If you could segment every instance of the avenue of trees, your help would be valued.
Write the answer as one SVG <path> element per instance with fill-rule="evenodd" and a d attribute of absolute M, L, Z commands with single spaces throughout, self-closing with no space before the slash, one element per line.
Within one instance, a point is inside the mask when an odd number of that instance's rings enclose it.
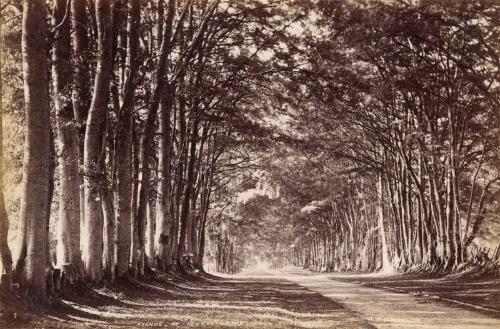
<path fill-rule="evenodd" d="M 2 261 L 2 286 L 10 290 L 14 283 L 23 292 L 42 300 L 61 285 L 100 284 L 146 277 L 151 270 L 203 274 L 204 261 L 212 261 L 219 272 L 239 272 L 249 253 L 281 266 L 293 263 L 316 271 L 418 271 L 445 273 L 479 266 L 497 271 L 500 252 L 496 247 L 500 230 L 499 205 L 499 70 L 500 12 L 495 0 L 461 1 L 391 1 L 128 0 L 29 0 L 1 2 L 1 113 L 3 117 L 0 208 L 0 254 Z"/>
<path fill-rule="evenodd" d="M 13 282 L 34 298 L 43 299 L 61 284 L 101 284 L 129 278 L 144 277 L 150 269 L 188 273 L 203 271 L 206 223 L 210 205 L 224 187 L 222 180 L 239 167 L 237 152 L 229 150 L 244 142 L 252 132 L 252 117 L 259 115 L 252 108 L 252 99 L 274 74 L 284 69 L 271 60 L 277 40 L 284 37 L 288 16 L 279 14 L 276 4 L 256 1 L 226 1 L 54 0 L 27 0 L 2 3 L 2 73 L 3 115 L 10 120 L 7 126 L 10 138 L 24 145 L 22 150 L 10 144 L 8 161 L 12 193 L 20 186 L 20 194 L 9 198 L 9 212 L 0 199 L 1 231 L 2 285 L 9 290 Z M 12 173 L 22 165 L 22 175 Z M 9 223 L 14 237 L 9 240 Z"/>
<path fill-rule="evenodd" d="M 315 271 L 414 271 L 443 274 L 453 271 L 478 271 L 498 274 L 500 257 L 499 236 L 499 102 L 499 9 L 495 1 L 393 2 L 377 2 L 321 1 L 309 8 L 314 25 L 304 24 L 303 48 L 307 48 L 307 63 L 281 82 L 286 91 L 277 107 L 287 107 L 288 123 L 276 129 L 290 138 L 286 142 L 276 143 L 272 154 L 273 160 L 262 164 L 275 176 L 266 180 L 282 186 L 281 217 L 294 226 L 294 231 L 282 230 L 288 237 L 289 254 L 279 261 L 302 266 Z M 247 235 L 235 230 L 234 241 L 240 241 Z M 270 215 L 263 215 L 269 217 L 266 227 L 274 225 Z M 243 209 L 246 205 L 238 204 L 234 209 Z M 253 212 L 249 210 L 239 217 L 247 216 Z M 254 232 L 262 232 L 256 225 Z M 268 238 L 260 235 L 260 242 Z"/>
<path fill-rule="evenodd" d="M 422 2 L 417 5 L 373 3 L 365 7 L 346 4 L 342 6 L 326 4 L 321 18 L 329 28 L 317 48 L 317 61 L 313 63 L 311 83 L 304 91 L 304 100 L 313 100 L 306 116 L 316 122 L 314 142 L 320 144 L 318 150 L 322 153 L 315 160 L 319 166 L 317 180 L 323 180 L 320 190 L 298 213 L 304 231 L 296 238 L 293 257 L 296 264 L 322 271 L 363 270 L 413 270 L 442 273 L 483 265 L 498 272 L 498 204 L 500 175 L 498 166 L 499 132 L 499 51 L 498 5 L 493 1 L 452 1 Z M 479 249 L 481 237 L 489 240 L 488 249 Z"/>

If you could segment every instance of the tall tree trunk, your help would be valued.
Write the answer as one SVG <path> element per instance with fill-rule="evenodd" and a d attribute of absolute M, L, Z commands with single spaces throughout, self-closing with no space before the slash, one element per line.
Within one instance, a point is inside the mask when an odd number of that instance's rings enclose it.
<path fill-rule="evenodd" d="M 53 134 L 52 129 L 50 129 L 49 138 L 49 161 L 47 165 L 49 172 L 49 178 L 48 195 L 46 203 L 46 214 L 47 220 L 45 228 L 46 232 L 46 246 L 45 263 L 46 267 L 45 270 L 46 288 L 48 293 L 51 294 L 55 291 L 53 284 L 54 281 L 53 274 L 54 276 L 53 265 L 56 261 L 56 254 L 51 255 L 50 248 L 50 237 L 49 233 L 51 210 L 51 206 L 53 198 L 55 187 L 55 177 L 54 179 L 56 164 L 56 156 L 54 138 Z"/>
<path fill-rule="evenodd" d="M 115 278 L 115 248 L 114 250 L 115 242 L 115 216 L 112 198 L 111 193 L 106 187 L 102 187 L 100 193 L 102 197 L 103 235 L 103 257 L 102 261 L 103 267 L 103 272 L 105 279 L 109 282 L 113 282 Z"/>
<path fill-rule="evenodd" d="M 170 194 L 171 140 L 170 117 L 172 104 L 170 96 L 166 91 L 167 97 L 163 97 L 160 102 L 159 119 L 159 131 L 160 137 L 158 149 L 158 174 L 157 197 L 155 225 L 155 230 L 153 240 L 153 253 L 151 256 L 151 265 L 155 266 L 159 269 L 166 269 L 169 263 L 168 250 L 168 242 L 170 199 Z M 156 38 L 157 42 L 155 49 L 160 49 L 161 44 L 163 37 L 164 9 L 164 0 L 159 0 L 157 3 L 157 21 Z M 169 1 L 169 10 L 173 9 L 175 1 Z"/>
<path fill-rule="evenodd" d="M 198 125 L 199 119 L 197 114 L 193 114 L 196 116 L 193 120 L 190 135 L 190 145 L 187 168 L 186 180 L 182 194 L 183 198 L 180 213 L 180 232 L 179 245 L 177 253 L 177 262 L 182 266 L 182 262 L 181 262 L 186 251 L 191 252 L 187 248 L 191 243 L 187 241 L 190 223 L 189 219 L 190 213 L 190 204 L 192 197 L 192 190 L 194 183 L 194 170 L 196 158 L 196 145 L 198 137 Z"/>
<path fill-rule="evenodd" d="M 200 239 L 198 253 L 197 264 L 197 268 L 202 271 L 204 271 L 203 267 L 205 246 L 206 242 L 206 237 L 205 235 L 209 209 L 212 190 L 214 171 L 215 161 L 216 159 L 215 154 L 212 154 L 210 164 L 207 169 L 205 174 L 207 177 L 201 195 L 202 202 L 201 203 L 201 211 L 202 221 L 200 233 Z M 209 154 L 211 152 L 206 152 Z M 215 150 L 212 150 L 213 153 Z"/>
<path fill-rule="evenodd" d="M 172 228 L 172 223 L 173 219 L 170 213 L 171 205 L 170 206 L 171 194 L 171 164 L 172 142 L 172 136 L 170 124 L 171 109 L 173 104 L 173 92 L 170 92 L 167 97 L 167 102 L 163 102 L 161 106 L 159 127 L 160 139 L 159 143 L 158 188 L 157 206 L 156 228 L 154 241 L 155 243 L 155 256 L 157 260 L 157 266 L 161 269 L 166 269 L 171 263 L 171 258 L 169 250 L 169 235 Z"/>
<path fill-rule="evenodd" d="M 453 231 L 455 220 L 455 209 L 453 195 L 453 184 L 451 174 L 451 170 L 447 170 L 445 181 L 446 187 L 446 214 L 445 212 L 446 220 L 447 251 L 448 250 L 446 262 L 447 262 L 447 266 L 446 270 L 450 271 L 452 266 L 455 265 L 456 257 L 456 242 L 454 241 L 455 235 L 454 237 Z"/>
<path fill-rule="evenodd" d="M 21 268 L 17 268 L 18 280 L 29 292 L 30 296 L 36 299 L 42 299 L 46 297 L 45 271 L 48 251 L 47 247 L 48 243 L 47 228 L 49 218 L 47 210 L 49 206 L 51 172 L 50 168 L 51 144 L 50 112 L 48 90 L 49 86 L 48 73 L 46 31 L 47 33 L 45 2 L 40 0 L 32 1 L 25 0 L 23 4 L 23 22 L 22 45 L 24 88 L 26 119 L 26 132 L 24 144 L 23 177 L 23 189 L 21 197 L 19 234 L 22 247 L 25 251 L 25 260 L 17 259 L 16 264 Z"/>
<path fill-rule="evenodd" d="M 133 149 L 132 156 L 132 162 L 133 184 L 132 192 L 131 209 L 131 229 L 130 233 L 131 237 L 130 268 L 133 276 L 136 277 L 137 275 L 137 267 L 140 249 L 139 247 L 138 234 L 137 211 L 138 186 L 139 164 L 139 142 L 137 136 L 137 131 L 136 124 L 132 121 L 132 145 Z"/>
<path fill-rule="evenodd" d="M 0 281 L 1 286 L 5 289 L 10 290 L 12 286 L 12 257 L 10 249 L 8 245 L 8 238 L 9 224 L 8 215 L 6 210 L 4 196 L 2 187 L 0 189 L 0 256 L 2 263 L 2 271 Z M 4 160 L 0 156 L 0 161 Z"/>
<path fill-rule="evenodd" d="M 70 7 L 72 38 L 73 78 L 72 98 L 74 117 L 78 126 L 78 151 L 79 149 L 78 160 L 79 168 L 83 168 L 83 160 L 85 125 L 90 104 L 90 90 L 89 85 L 90 79 L 89 68 L 89 50 L 88 31 L 89 27 L 85 0 L 71 0 Z M 79 175 L 78 178 L 80 202 L 80 231 L 83 231 L 84 219 L 84 198 L 83 175 Z"/>
<path fill-rule="evenodd" d="M 171 236 L 172 250 L 172 258 L 175 258 L 176 266 L 179 267 L 178 257 L 180 242 L 179 238 L 181 209 L 184 183 L 184 175 L 186 164 L 187 155 L 186 132 L 185 103 L 184 95 L 180 92 L 179 96 L 178 107 L 176 113 L 176 122 L 177 126 L 176 130 L 177 140 L 177 155 L 178 161 L 175 176 L 175 187 L 173 201 L 174 199 L 174 223 L 172 231 L 170 235 Z"/>
<path fill-rule="evenodd" d="M 58 135 L 58 141 L 60 146 L 59 155 L 59 211 L 57 227 L 57 264 L 70 282 L 83 277 L 83 267 L 80 250 L 80 201 L 78 131 L 78 124 L 75 119 L 71 97 L 72 76 L 71 65 L 71 53 L 70 22 L 65 16 L 69 8 L 67 0 L 58 0 L 54 2 L 53 21 L 53 26 L 57 26 L 53 47 L 53 81 Z"/>
<path fill-rule="evenodd" d="M 8 239 L 9 223 L 8 214 L 6 209 L 3 191 L 4 182 L 3 178 L 4 174 L 3 140 L 3 78 L 2 74 L 3 64 L 3 54 L 2 50 L 4 46 L 3 30 L 2 32 L 3 22 L 0 17 L 0 256 L 2 263 L 2 269 L 3 273 L 1 273 L 0 283 L 4 289 L 11 289 L 12 283 L 12 255 L 8 243 Z"/>
<path fill-rule="evenodd" d="M 102 252 L 103 234 L 102 211 L 100 189 L 102 182 L 102 171 L 100 158 L 104 153 L 101 146 L 102 134 L 106 120 L 109 90 L 112 68 L 112 13 L 110 0 L 96 0 L 95 6 L 98 34 L 98 60 L 92 101 L 87 121 L 87 126 L 85 134 L 84 153 L 85 213 L 85 222 L 83 258 L 87 277 L 91 282 L 100 282 L 102 277 Z"/>
<path fill-rule="evenodd" d="M 117 142 L 117 146 L 115 158 L 117 162 L 117 178 L 116 211 L 116 244 L 115 249 L 116 257 L 116 275 L 119 279 L 128 276 L 132 237 L 131 233 L 132 211 L 132 193 L 133 189 L 132 170 L 132 145 L 131 130 L 133 129 L 132 122 L 132 112 L 121 113 L 120 124 Z"/>
<path fill-rule="evenodd" d="M 167 19 L 164 29 L 160 52 L 155 75 L 155 85 L 149 106 L 140 146 L 141 162 L 142 165 L 138 201 L 137 219 L 139 228 L 143 227 L 146 221 L 146 212 L 150 186 L 150 161 L 153 151 L 153 139 L 155 130 L 154 125 L 159 105 L 168 88 L 168 83 L 166 75 L 167 69 L 167 59 L 171 50 L 171 40 L 174 10 L 173 5 L 174 1 L 170 1 L 168 10 Z M 144 240 L 140 230 L 139 235 L 139 244 L 142 251 L 140 255 L 144 254 Z"/>
<path fill-rule="evenodd" d="M 383 185 L 383 181 L 382 174 L 380 173 L 378 174 L 377 189 L 378 202 L 377 204 L 378 212 L 378 216 L 377 218 L 378 222 L 378 226 L 380 234 L 382 248 L 381 253 L 382 251 L 382 272 L 392 272 L 393 270 L 392 262 L 390 261 L 386 237 L 384 222 L 384 204 Z"/>
<path fill-rule="evenodd" d="M 115 159 L 116 159 L 117 175 L 118 179 L 117 183 L 116 218 L 117 231 L 116 248 L 116 274 L 119 279 L 128 275 L 131 247 L 131 241 L 132 197 L 133 184 L 132 179 L 132 148 L 133 112 L 135 105 L 135 84 L 138 68 L 136 59 L 138 54 L 140 17 L 140 0 L 133 0 L 130 4 L 127 28 L 128 40 L 128 47 L 127 62 L 129 70 L 125 84 L 125 94 L 122 107 L 120 111 L 119 118 Z"/>
<path fill-rule="evenodd" d="M 154 266 L 154 242 L 155 224 L 156 214 L 155 203 L 156 199 L 150 197 L 147 206 L 147 218 L 145 240 L 145 254 L 148 266 L 150 267 Z"/>
<path fill-rule="evenodd" d="M 461 225 L 459 206 L 459 194 L 457 174 L 456 170 L 457 166 L 456 151 L 457 147 L 455 126 L 457 125 L 455 112 L 449 104 L 448 108 L 449 134 L 449 175 L 451 194 L 449 199 L 452 216 L 450 216 L 451 223 L 449 229 L 451 232 L 451 237 L 453 241 L 453 249 L 454 253 L 453 262 L 455 267 L 462 263 L 462 254 L 463 256 L 462 248 Z"/>

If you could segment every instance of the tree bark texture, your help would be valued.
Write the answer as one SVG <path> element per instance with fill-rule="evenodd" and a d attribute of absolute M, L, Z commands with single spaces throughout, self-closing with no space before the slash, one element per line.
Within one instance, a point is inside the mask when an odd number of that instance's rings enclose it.
<path fill-rule="evenodd" d="M 102 255 L 103 229 L 101 185 L 103 181 L 103 174 L 100 160 L 104 153 L 101 142 L 106 120 L 109 91 L 112 68 L 112 13 L 110 0 L 96 0 L 95 6 L 98 34 L 98 51 L 97 66 L 92 101 L 87 120 L 84 145 L 84 173 L 85 195 L 85 230 L 83 236 L 84 242 L 83 258 L 87 278 L 92 282 L 100 282 L 102 277 Z"/>
<path fill-rule="evenodd" d="M 45 272 L 48 254 L 47 246 L 48 242 L 47 230 L 49 214 L 47 210 L 50 204 L 51 143 L 50 113 L 48 92 L 49 86 L 48 75 L 46 10 L 44 1 L 30 1 L 26 0 L 23 4 L 23 21 L 22 44 L 24 92 L 26 120 L 26 132 L 24 144 L 23 175 L 19 233 L 23 249 L 25 249 L 25 260 L 17 259 L 17 265 L 22 267 L 17 270 L 18 280 L 33 299 L 44 299 L 46 295 Z"/>
<path fill-rule="evenodd" d="M 72 82 L 70 22 L 65 16 L 69 9 L 67 8 L 68 2 L 64 0 L 58 0 L 54 2 L 53 19 L 53 26 L 57 28 L 54 36 L 53 53 L 53 88 L 54 92 L 57 128 L 57 140 L 59 148 L 59 210 L 57 228 L 57 263 L 67 278 L 71 281 L 83 276 L 83 269 L 80 248 L 80 192 L 78 130 L 78 123 L 74 115 L 73 106 L 71 99 Z"/>

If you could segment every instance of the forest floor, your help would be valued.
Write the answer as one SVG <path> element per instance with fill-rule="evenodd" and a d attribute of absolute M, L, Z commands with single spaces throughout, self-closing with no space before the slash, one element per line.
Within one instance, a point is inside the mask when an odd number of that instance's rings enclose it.
<path fill-rule="evenodd" d="M 0 320 L 0 328 L 51 328 L 194 328 L 204 329 L 219 328 L 277 329 L 284 328 L 375 328 L 338 303 L 292 282 L 268 275 L 252 278 L 223 278 L 209 277 L 185 279 L 166 275 L 156 275 L 154 279 L 143 281 L 133 281 L 123 285 L 118 284 L 112 287 L 93 290 L 83 290 L 62 298 L 57 305 L 37 314 L 30 313 L 16 314 L 17 320 L 13 320 L 12 315 L 7 319 Z"/>
<path fill-rule="evenodd" d="M 414 277 L 411 279 L 406 276 L 383 276 L 375 274 L 314 274 L 299 270 L 294 270 L 286 273 L 277 275 L 321 294 L 357 313 L 376 327 L 382 329 L 403 329 L 426 328 L 453 329 L 457 328 L 472 329 L 500 328 L 500 318 L 494 309 L 498 304 L 499 280 L 487 280 L 471 279 L 462 281 L 458 278 L 426 279 Z M 486 306 L 492 309 L 486 311 Z"/>

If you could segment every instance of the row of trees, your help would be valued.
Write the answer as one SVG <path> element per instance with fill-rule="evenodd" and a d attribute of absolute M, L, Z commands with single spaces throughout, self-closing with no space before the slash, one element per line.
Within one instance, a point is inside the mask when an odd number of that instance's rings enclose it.
<path fill-rule="evenodd" d="M 498 223 L 498 143 L 499 69 L 498 54 L 499 30 L 495 23 L 498 13 L 492 1 L 456 2 L 441 1 L 437 3 L 422 2 L 418 4 L 372 2 L 366 6 L 353 6 L 349 4 L 324 4 L 323 13 L 339 18 L 337 22 L 325 21 L 329 30 L 317 48 L 317 59 L 312 70 L 316 75 L 303 99 L 315 99 L 310 107 L 321 104 L 306 114 L 313 121 L 319 116 L 324 120 L 317 124 L 324 127 L 319 148 L 329 154 L 320 158 L 328 164 L 321 170 L 321 179 L 327 180 L 329 186 L 321 199 L 314 198 L 300 213 L 303 228 L 297 238 L 294 249 L 295 263 L 318 270 L 405 270 L 414 269 L 443 273 L 463 268 L 475 261 L 471 256 L 480 235 L 494 242 Z M 341 160 L 328 163 L 331 154 Z"/>
<path fill-rule="evenodd" d="M 261 244 L 276 254 L 266 258 L 281 263 L 293 263 L 318 271 L 419 271 L 443 273 L 485 265 L 480 259 L 495 262 L 492 251 L 497 247 L 500 222 L 498 215 L 499 172 L 498 165 L 499 45 L 498 13 L 494 1 L 484 0 L 475 2 L 442 0 L 436 3 L 371 1 L 365 2 L 336 1 L 302 2 L 302 9 L 308 13 L 296 29 L 300 37 L 296 44 L 301 51 L 295 54 L 297 67 L 287 75 L 274 80 L 274 88 L 282 93 L 270 100 L 275 109 L 274 143 L 265 153 L 271 160 L 260 162 L 260 168 L 268 173 L 267 178 L 259 180 L 280 185 L 282 192 L 278 205 L 268 206 L 259 194 L 252 199 L 262 208 L 258 215 L 234 196 L 226 214 L 235 225 L 221 231 L 214 228 L 215 236 L 236 245 L 249 235 L 241 230 L 246 223 L 255 238 L 254 247 Z M 285 241 L 286 253 L 259 231 L 270 232 L 276 224 L 275 217 L 281 218 L 281 229 L 291 224 L 294 229 L 277 231 L 274 239 Z M 232 248 L 228 258 L 242 258 L 249 249 Z M 256 186 L 245 186 L 251 192 Z M 252 217 L 260 224 L 252 224 Z"/>
<path fill-rule="evenodd" d="M 54 275 L 75 284 L 83 280 L 93 283 L 144 275 L 147 268 L 182 271 L 203 270 L 206 225 L 211 203 L 218 198 L 227 178 L 238 168 L 241 157 L 230 150 L 243 142 L 251 129 L 252 103 L 273 74 L 283 69 L 270 60 L 274 55 L 270 50 L 284 32 L 278 28 L 289 18 L 277 14 L 275 4 L 255 1 L 230 2 L 216 1 L 62 0 L 55 0 L 49 17 L 45 0 L 6 4 L 1 10 L 14 21 L 22 10 L 22 50 L 24 97 L 18 102 L 25 106 L 22 191 L 13 262 L 13 279 L 33 297 L 45 298 Z M 5 285 L 10 286 L 11 266 L 7 241 L 7 220 L 2 207 L 2 259 Z M 13 25 L 6 35 L 15 40 L 20 26 Z M 55 248 L 50 244 L 53 230 L 57 241 Z M 12 50 L 21 45 L 12 41 Z"/>

